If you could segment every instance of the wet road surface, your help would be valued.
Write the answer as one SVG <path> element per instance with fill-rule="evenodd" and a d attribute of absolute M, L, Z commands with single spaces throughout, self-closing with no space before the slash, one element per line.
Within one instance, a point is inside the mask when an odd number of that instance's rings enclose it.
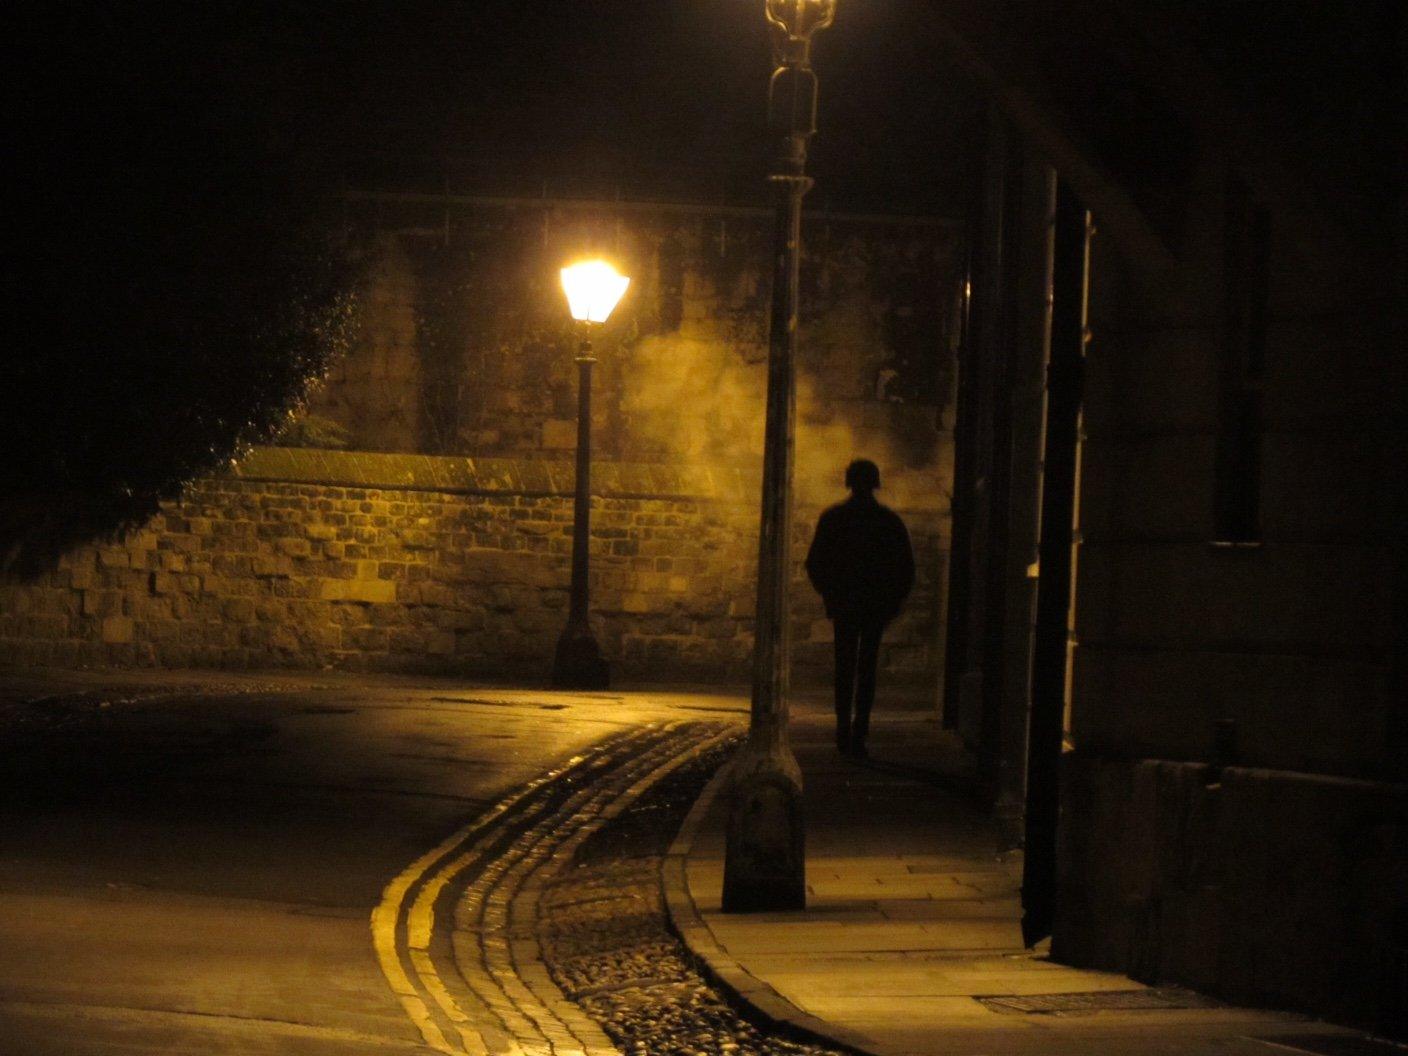
<path fill-rule="evenodd" d="M 111 685 L 73 675 L 66 681 L 10 677 L 0 690 L 0 1052 L 17 1056 L 173 1053 L 307 1054 L 414 1053 L 430 1051 L 381 971 L 367 924 L 388 883 L 412 862 L 506 796 L 603 739 L 678 720 L 742 723 L 742 702 L 736 699 L 660 694 L 562 694 L 491 689 L 433 680 L 391 679 L 168 678 Z"/>

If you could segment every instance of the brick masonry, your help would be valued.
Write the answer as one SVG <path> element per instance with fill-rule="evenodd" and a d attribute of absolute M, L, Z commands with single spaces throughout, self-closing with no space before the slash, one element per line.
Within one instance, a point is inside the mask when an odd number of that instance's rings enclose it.
<path fill-rule="evenodd" d="M 542 676 L 566 617 L 570 565 L 573 473 L 569 462 L 258 448 L 226 475 L 199 481 L 123 540 L 79 549 L 39 581 L 0 587 L 0 661 L 64 666 L 269 667 Z M 603 650 L 620 677 L 657 680 L 738 681 L 746 679 L 751 647 L 758 485 L 736 471 L 663 465 L 606 463 L 593 475 L 592 612 Z M 882 657 L 883 678 L 891 684 L 932 684 L 937 675 L 944 510 L 939 495 L 901 508 L 914 539 L 919 570 L 915 596 L 889 634 Z M 795 542 L 794 671 L 799 682 L 817 683 L 829 676 L 829 627 L 799 567 L 819 506 L 840 497 L 800 495 Z"/>

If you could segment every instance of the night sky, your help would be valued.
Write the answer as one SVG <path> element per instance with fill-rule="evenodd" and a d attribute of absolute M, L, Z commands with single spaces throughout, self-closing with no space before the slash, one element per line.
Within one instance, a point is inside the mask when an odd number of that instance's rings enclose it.
<path fill-rule="evenodd" d="M 348 144 L 375 176 L 392 183 L 441 176 L 510 193 L 536 192 L 547 179 L 550 192 L 733 199 L 761 197 L 770 143 L 763 128 L 766 81 L 772 66 L 761 0 L 699 0 L 660 4 L 605 2 L 541 5 L 493 0 L 477 3 L 419 3 L 364 7 L 358 16 L 328 30 L 329 105 L 352 104 L 357 112 L 343 115 Z M 965 117 L 973 112 L 971 92 L 943 71 L 931 39 L 929 7 L 921 0 L 896 0 L 885 4 L 844 3 L 837 24 L 818 38 L 815 61 L 821 80 L 821 130 L 812 150 L 819 198 L 857 207 L 941 212 L 949 208 Z"/>
<path fill-rule="evenodd" d="M 521 0 L 377 0 L 335 3 L 204 0 L 199 3 L 27 3 L 11 8 L 8 71 L 14 167 L 28 188 L 26 215 L 65 225 L 75 208 L 96 214 L 83 224 L 127 223 L 126 207 L 159 211 L 172 192 L 244 193 L 251 178 L 295 195 L 355 187 L 521 195 L 612 196 L 763 203 L 770 142 L 764 130 L 765 88 L 771 65 L 762 0 L 700 0 L 525 3 Z M 981 100 L 937 42 L 935 0 L 840 0 L 836 24 L 817 38 L 815 64 L 820 80 L 820 131 L 812 144 L 813 206 L 949 215 L 960 212 Z M 1317 2 L 1186 0 L 1192 39 L 1233 88 L 1247 81 L 1260 99 L 1282 100 L 1281 115 L 1256 114 L 1269 127 L 1284 118 L 1287 141 L 1313 159 L 1340 159 L 1336 180 L 1397 171 L 1398 150 L 1364 100 L 1385 99 L 1382 43 L 1402 21 L 1392 0 Z"/>
<path fill-rule="evenodd" d="M 772 66 L 761 0 L 525 4 L 518 0 L 309 4 L 227 3 L 32 6 L 13 43 L 20 123 L 50 160 L 43 183 L 85 171 L 121 180 L 124 167 L 151 168 L 145 179 L 166 179 L 151 157 L 164 153 L 194 178 L 224 179 L 219 156 L 235 158 L 250 145 L 306 159 L 326 181 L 390 189 L 435 188 L 514 194 L 555 193 L 761 202 L 770 143 L 764 131 L 765 85 Z M 821 131 L 813 143 L 814 204 L 882 211 L 953 212 L 958 166 L 975 106 L 970 89 L 946 71 L 931 36 L 931 16 L 924 0 L 887 0 L 886 4 L 843 2 L 835 25 L 819 37 L 814 57 L 821 81 Z"/>

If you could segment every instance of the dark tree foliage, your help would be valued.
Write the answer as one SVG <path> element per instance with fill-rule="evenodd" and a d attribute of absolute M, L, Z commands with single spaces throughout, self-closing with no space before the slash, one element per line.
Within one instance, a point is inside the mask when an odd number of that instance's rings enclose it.
<path fill-rule="evenodd" d="M 226 464 L 245 445 L 271 437 L 349 339 L 355 316 L 353 254 L 338 230 L 336 110 L 320 95 L 315 22 L 265 6 L 204 1 L 196 4 L 35 4 L 19 19 L 9 66 L 13 186 L 8 210 L 20 221 L 6 261 L 8 365 L 0 383 L 0 576 L 27 576 L 50 565 L 65 549 L 140 524 L 192 479 Z"/>

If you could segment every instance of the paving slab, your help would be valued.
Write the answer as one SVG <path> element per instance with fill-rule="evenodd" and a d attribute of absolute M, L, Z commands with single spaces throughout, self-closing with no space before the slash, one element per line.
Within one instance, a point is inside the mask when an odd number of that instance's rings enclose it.
<path fill-rule="evenodd" d="M 793 913 L 724 914 L 721 909 L 727 776 L 717 778 L 683 828 L 664 870 L 676 927 L 721 983 L 764 1018 L 878 1056 L 1161 1054 L 1188 1056 L 1272 1056 L 1296 1038 L 1354 1037 L 1355 1032 L 1292 1014 L 1206 1003 L 1207 1007 L 1126 1007 L 1131 1004 L 1159 1005 L 1163 995 L 1122 974 L 1074 968 L 1051 961 L 1043 949 L 1024 949 L 1020 931 L 1021 853 L 1005 846 L 999 830 L 963 791 L 970 772 L 962 748 L 925 707 L 878 704 L 866 762 L 843 758 L 834 749 L 829 708 L 815 698 L 794 703 L 793 741 L 805 782 L 808 907 Z M 1022 1000 L 1045 995 L 1081 995 L 1032 1005 L 1061 1007 L 1060 1012 L 1022 1012 Z"/>

